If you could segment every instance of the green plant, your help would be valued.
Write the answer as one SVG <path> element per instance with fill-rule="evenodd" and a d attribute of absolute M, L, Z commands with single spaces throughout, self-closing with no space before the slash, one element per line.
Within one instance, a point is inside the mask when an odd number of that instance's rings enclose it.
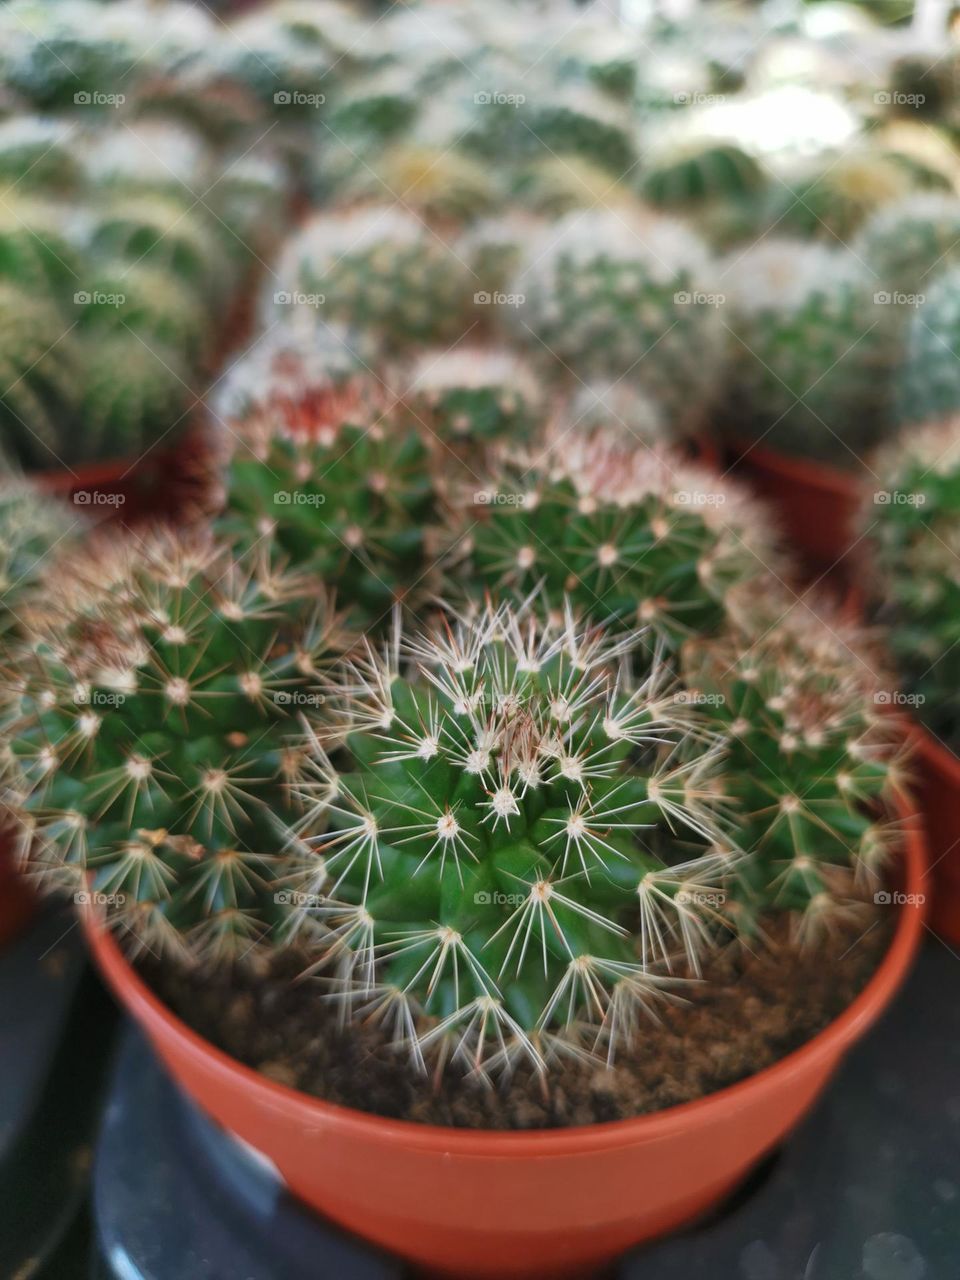
<path fill-rule="evenodd" d="M 729 292 L 725 312 L 732 335 L 727 373 L 725 425 L 740 440 L 760 441 L 790 454 L 834 461 L 842 466 L 857 465 L 862 451 L 874 445 L 889 428 L 892 416 L 892 368 L 903 307 L 895 306 L 892 295 L 878 294 L 858 259 L 847 249 L 772 237 L 743 252 L 735 252 L 721 279 Z"/>
<path fill-rule="evenodd" d="M 48 584 L 59 605 L 19 660 L 6 717 L 28 870 L 57 888 L 104 905 L 109 924 L 125 930 L 131 948 L 180 959 L 242 959 L 278 921 L 283 880 L 306 854 L 291 830 L 301 816 L 296 793 L 306 776 L 302 753 L 288 741 L 297 714 L 318 700 L 324 664 L 343 644 L 339 621 L 314 581 L 289 573 L 265 543 L 242 556 L 212 542 L 157 535 L 102 548 L 96 563 L 87 557 Z"/>
<path fill-rule="evenodd" d="M 661 639 L 674 644 L 687 635 L 713 634 L 724 624 L 728 591 L 739 582 L 757 581 L 780 561 L 763 509 L 705 469 L 685 462 L 677 455 L 627 439 L 619 427 L 569 432 L 500 467 L 486 490 L 475 493 L 473 506 L 457 514 L 452 564 L 467 556 L 471 581 L 487 591 L 525 595 L 541 588 L 553 605 L 566 595 L 580 616 L 651 628 Z"/>
<path fill-rule="evenodd" d="M 17 114 L 0 122 L 0 188 L 15 184 L 23 192 L 45 192 L 61 194 L 79 188 L 83 179 L 82 168 L 73 144 L 76 126 L 63 120 L 29 115 Z"/>
<path fill-rule="evenodd" d="M 426 350 L 410 370 L 405 398 L 420 424 L 444 446 L 457 442 L 470 446 L 501 442 L 518 444 L 531 435 L 541 421 L 544 411 L 542 390 L 527 363 L 504 348 L 467 347 Z"/>
<path fill-rule="evenodd" d="M 710 202 L 759 198 L 768 182 L 761 165 L 740 147 L 732 143 L 701 138 L 660 151 L 647 159 L 640 177 L 640 191 L 645 200 L 659 208 L 688 211 Z"/>
<path fill-rule="evenodd" d="M 209 345 L 209 319 L 205 303 L 196 290 L 158 265 L 112 260 L 93 262 L 83 276 L 83 288 L 75 294 L 78 332 L 122 336 L 128 329 L 149 345 L 159 344 L 195 361 L 203 356 Z"/>
<path fill-rule="evenodd" d="M 12 282 L 35 294 L 47 297 L 59 304 L 74 294 L 85 274 L 84 258 L 72 242 L 67 230 L 69 216 L 64 206 L 18 196 L 14 191 L 0 195 L 0 279 Z"/>
<path fill-rule="evenodd" d="M 289 241 L 277 267 L 275 302 L 288 306 L 304 294 L 333 319 L 370 331 L 387 348 L 404 347 L 416 342 L 439 341 L 455 337 L 469 327 L 467 318 L 473 289 L 469 269 L 445 241 L 412 215 L 393 205 L 317 214 Z"/>
<path fill-rule="evenodd" d="M 896 410 L 900 422 L 904 424 L 922 423 L 960 410 L 960 379 L 957 374 L 960 350 L 960 264 L 943 272 L 930 285 L 924 301 L 912 312 L 906 328 L 905 338 L 895 382 Z"/>
<path fill-rule="evenodd" d="M 72 546 L 74 532 L 82 522 L 80 515 L 65 504 L 45 496 L 26 480 L 13 476 L 0 478 L 0 640 L 13 630 L 22 630 L 25 625 L 25 613 L 29 608 L 48 559 Z"/>
<path fill-rule="evenodd" d="M 59 311 L 47 300 L 33 296 L 12 285 L 0 282 L 0 427 L 5 448 L 20 465 L 29 468 L 50 468 L 59 465 L 69 426 L 75 421 L 74 408 L 80 377 L 78 349 Z"/>
<path fill-rule="evenodd" d="M 896 697 L 954 749 L 960 748 L 960 583 L 955 569 L 960 548 L 960 419 L 950 416 L 922 427 L 913 426 L 872 458 L 874 484 L 865 496 L 860 528 L 872 549 L 873 571 L 869 586 L 881 617 L 888 625 L 887 641 L 904 685 Z M 895 695 L 888 689 L 885 701 L 892 703 Z"/>
<path fill-rule="evenodd" d="M 571 213 L 530 244 L 510 286 L 510 292 L 524 301 L 507 316 L 515 334 L 539 357 L 567 369 L 581 379 L 630 377 L 662 407 L 671 427 L 680 433 L 697 425 L 713 392 L 719 373 L 724 338 L 714 294 L 706 293 L 710 260 L 699 238 L 678 223 L 626 207 Z"/>
<path fill-rule="evenodd" d="M 874 287 L 879 290 L 920 294 L 930 287 L 936 274 L 960 259 L 960 199 L 952 195 L 933 193 L 921 193 L 881 207 L 865 224 L 852 246 L 854 251 L 873 273 Z"/>
<path fill-rule="evenodd" d="M 82 429 L 62 442 L 63 455 L 69 460 L 86 461 L 120 456 L 126 458 L 161 443 L 173 444 L 173 431 L 184 423 L 188 411 L 196 398 L 190 387 L 190 371 L 180 353 L 121 330 L 113 334 L 89 333 L 82 340 L 83 381 L 79 401 Z"/>
<path fill-rule="evenodd" d="M 361 153 L 355 156 L 350 170 L 337 185 L 336 198 L 342 202 L 394 200 L 405 209 L 433 222 L 469 222 L 495 209 L 502 199 L 495 178 L 479 160 L 453 149 L 407 141 L 391 145 L 373 155 Z"/>
<path fill-rule="evenodd" d="M 227 536 L 270 535 L 291 559 L 337 589 L 338 598 L 372 629 L 381 623 L 394 601 L 412 593 L 426 594 L 431 561 L 427 553 L 428 525 L 436 520 L 426 445 L 417 431 L 401 425 L 379 385 L 371 377 L 333 381 L 327 375 L 313 376 L 308 363 L 295 372 L 290 358 L 280 376 L 264 383 L 256 394 L 238 402 L 236 414 L 227 421 L 236 444 L 226 477 L 225 507 L 219 526 Z"/>

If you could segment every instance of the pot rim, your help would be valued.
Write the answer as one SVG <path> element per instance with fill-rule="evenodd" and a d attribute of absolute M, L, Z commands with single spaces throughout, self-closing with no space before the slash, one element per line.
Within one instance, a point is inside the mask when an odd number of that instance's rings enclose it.
<path fill-rule="evenodd" d="M 904 978 L 920 942 L 926 914 L 924 900 L 900 905 L 895 933 L 879 965 L 857 997 L 820 1032 L 776 1062 L 746 1078 L 700 1098 L 648 1114 L 620 1120 L 554 1129 L 511 1130 L 468 1129 L 383 1117 L 316 1098 L 271 1080 L 215 1046 L 184 1023 L 146 984 L 126 959 L 112 932 L 103 926 L 101 911 L 91 904 L 82 908 L 81 923 L 97 964 L 122 1002 L 152 1034 L 159 1029 L 178 1043 L 180 1051 L 197 1060 L 207 1058 L 218 1072 L 228 1074 L 263 1097 L 268 1106 L 294 1115 L 304 1130 L 340 1126 L 409 1148 L 442 1150 L 457 1155 L 532 1158 L 575 1153 L 668 1138 L 729 1107 L 746 1109 L 750 1093 L 774 1091 L 790 1075 L 843 1051 L 876 1020 Z M 905 827 L 902 855 L 906 893 L 921 895 L 928 870 L 924 838 L 916 811 L 899 792 L 894 806 Z"/>
<path fill-rule="evenodd" d="M 801 483 L 828 491 L 836 497 L 853 502 L 859 498 L 862 487 L 855 472 L 847 472 L 828 463 L 804 457 L 794 457 L 762 444 L 735 437 L 729 446 L 739 454 L 733 462 L 756 467 L 783 477 L 788 477 Z"/>

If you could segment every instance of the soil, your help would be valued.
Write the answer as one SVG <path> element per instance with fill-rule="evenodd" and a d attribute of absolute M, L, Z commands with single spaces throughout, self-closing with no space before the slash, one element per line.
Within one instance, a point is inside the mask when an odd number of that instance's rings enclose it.
<path fill-rule="evenodd" d="M 818 947 L 800 951 L 790 943 L 782 916 L 767 923 L 768 945 L 750 951 L 735 945 L 713 958 L 699 982 L 685 989 L 683 1004 L 662 1007 L 660 1024 L 650 1021 L 633 1053 L 620 1052 L 613 1067 L 571 1059 L 548 1076 L 547 1089 L 536 1074 L 515 1074 L 508 1087 L 490 1087 L 448 1069 L 439 1084 L 417 1072 L 404 1054 L 387 1045 L 383 1031 L 363 1025 L 340 1026 L 335 1008 L 314 981 L 294 982 L 305 965 L 288 952 L 261 968 L 218 978 L 140 966 L 145 979 L 188 1025 L 227 1053 L 278 1082 L 330 1102 L 384 1116 L 446 1126 L 495 1129 L 553 1128 L 625 1119 L 699 1098 L 744 1078 L 773 1063 L 814 1036 L 849 1005 L 874 972 L 888 946 L 892 930 L 889 914 L 864 906 L 873 916 L 846 922 Z"/>

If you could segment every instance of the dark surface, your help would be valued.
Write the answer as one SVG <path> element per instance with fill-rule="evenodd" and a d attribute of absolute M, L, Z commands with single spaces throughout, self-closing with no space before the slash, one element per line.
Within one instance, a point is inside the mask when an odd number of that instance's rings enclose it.
<path fill-rule="evenodd" d="M 45 1280 L 73 1280 L 75 1261 L 84 1257 L 84 1207 L 95 1136 L 99 1123 L 99 1103 L 116 1020 L 115 1011 L 87 966 L 81 935 L 70 912 L 54 911 L 42 914 L 25 934 L 0 953 L 0 1277 L 36 1277 Z"/>
<path fill-rule="evenodd" d="M 634 1252 L 613 1272 L 621 1280 L 960 1280 L 960 958 L 930 939 L 905 990 L 878 1027 L 851 1055 L 823 1102 L 795 1135 L 708 1221 L 668 1240 Z M 112 1265 L 96 1273 L 111 1280 L 310 1280 L 381 1280 L 402 1274 L 401 1267 L 327 1226 L 291 1201 L 245 1152 L 203 1119 L 162 1074 L 140 1037 L 131 1030 L 123 1046 L 95 1166 L 95 1205 L 100 1242 Z"/>

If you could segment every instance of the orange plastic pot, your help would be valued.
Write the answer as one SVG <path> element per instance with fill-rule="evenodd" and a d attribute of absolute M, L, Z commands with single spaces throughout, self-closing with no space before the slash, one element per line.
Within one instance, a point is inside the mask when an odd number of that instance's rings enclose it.
<path fill-rule="evenodd" d="M 922 933 L 925 854 L 918 827 L 908 823 L 903 880 L 904 900 L 891 946 L 875 974 L 855 1001 L 824 1031 L 773 1066 L 710 1096 L 645 1117 L 569 1129 L 506 1133 L 435 1127 L 387 1119 L 317 1101 L 273 1082 L 225 1055 L 188 1028 L 147 988 L 127 962 L 113 937 L 91 915 L 86 918 L 91 949 L 107 981 L 145 1031 L 175 1078 L 207 1113 L 274 1162 L 292 1192 L 328 1218 L 434 1273 L 468 1277 L 563 1277 L 588 1273 L 634 1245 L 697 1217 L 727 1195 L 764 1154 L 774 1147 L 812 1105 L 850 1047 L 877 1018 L 906 974 Z"/>
<path fill-rule="evenodd" d="M 930 925 L 936 932 L 960 947 L 960 759 L 921 726 L 914 728 L 915 760 L 918 798 L 923 811 L 929 849 L 931 888 Z"/>
<path fill-rule="evenodd" d="M 861 486 L 856 472 L 848 473 L 820 463 L 786 456 L 761 446 L 745 444 L 734 449 L 733 469 L 748 481 L 759 495 L 769 501 L 776 511 L 780 525 L 792 544 L 811 566 L 819 569 L 832 568 L 845 557 L 855 539 L 856 515 L 862 499 Z"/>

